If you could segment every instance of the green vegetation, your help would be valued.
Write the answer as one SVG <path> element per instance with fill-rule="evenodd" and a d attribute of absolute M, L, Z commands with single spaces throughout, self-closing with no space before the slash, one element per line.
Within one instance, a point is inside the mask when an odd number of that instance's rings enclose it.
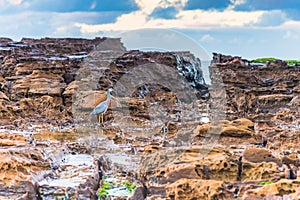
<path fill-rule="evenodd" d="M 126 186 L 126 187 L 129 192 L 131 193 L 135 190 L 136 186 L 136 185 L 133 184 L 132 186 L 129 181 L 126 181 L 122 183 Z"/>
<path fill-rule="evenodd" d="M 110 189 L 113 188 L 109 185 L 104 181 L 103 180 L 102 186 L 98 192 L 98 196 L 99 198 L 103 197 L 106 198 L 108 194 L 108 191 L 106 191 Z"/>
<path fill-rule="evenodd" d="M 106 199 L 107 198 L 109 193 L 108 190 L 118 187 L 126 187 L 126 188 L 130 193 L 131 194 L 135 190 L 136 186 L 137 185 L 132 184 L 128 181 L 126 181 L 122 182 L 115 186 L 113 185 L 109 185 L 104 179 L 102 185 L 102 186 L 98 191 L 97 196 L 98 194 L 98 199 L 104 199 L 102 198 Z"/>
<path fill-rule="evenodd" d="M 295 65 L 299 66 L 300 64 L 300 60 L 285 60 L 289 65 L 290 66 L 297 66 Z"/>
<path fill-rule="evenodd" d="M 265 63 L 271 61 L 275 61 L 279 59 L 273 58 L 258 58 L 256 59 L 251 61 L 251 63 Z"/>
<path fill-rule="evenodd" d="M 268 182 L 258 182 L 258 184 L 263 185 L 269 185 L 275 183 L 271 181 L 266 181 Z"/>
<path fill-rule="evenodd" d="M 100 200 L 101 198 L 102 197 L 106 198 L 108 194 L 107 190 L 103 188 L 101 188 L 98 192 L 98 196 Z"/>
<path fill-rule="evenodd" d="M 280 60 L 280 59 L 269 57 L 271 58 L 259 58 L 252 60 L 251 59 L 251 63 L 266 63 L 270 61 L 273 61 Z M 294 66 L 298 65 L 296 66 L 300 65 L 300 60 L 283 60 L 288 63 L 289 66 Z"/>

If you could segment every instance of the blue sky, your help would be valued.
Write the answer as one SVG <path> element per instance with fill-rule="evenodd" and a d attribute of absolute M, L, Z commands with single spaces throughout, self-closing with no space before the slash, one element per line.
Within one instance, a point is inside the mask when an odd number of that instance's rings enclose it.
<path fill-rule="evenodd" d="M 98 36 L 115 36 L 123 32 L 146 28 L 157 28 L 177 31 L 186 35 L 204 48 L 210 54 L 216 52 L 241 56 L 250 59 L 258 57 L 276 57 L 284 59 L 300 59 L 299 51 L 300 41 L 300 0 L 295 0 L 0 0 L 0 36 L 12 38 L 19 41 L 22 37 L 79 37 L 92 38 Z"/>

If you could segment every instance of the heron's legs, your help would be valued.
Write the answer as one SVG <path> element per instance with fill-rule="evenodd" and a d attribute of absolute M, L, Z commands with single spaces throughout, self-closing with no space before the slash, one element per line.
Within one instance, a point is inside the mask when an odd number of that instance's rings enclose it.
<path fill-rule="evenodd" d="M 102 125 L 104 122 L 104 116 L 103 118 L 104 114 L 102 112 L 101 116 L 99 115 L 97 115 L 98 123 L 102 122 L 101 123 Z"/>

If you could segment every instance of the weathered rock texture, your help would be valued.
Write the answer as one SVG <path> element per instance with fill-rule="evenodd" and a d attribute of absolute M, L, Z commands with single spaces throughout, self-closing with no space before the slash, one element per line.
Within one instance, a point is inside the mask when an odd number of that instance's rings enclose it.
<path fill-rule="evenodd" d="M 300 155 L 299 131 L 300 105 L 299 92 L 300 68 L 289 66 L 283 61 L 270 62 L 265 65 L 254 65 L 238 57 L 215 54 L 210 68 L 211 72 L 212 86 L 207 86 L 202 76 L 200 60 L 188 52 L 156 52 L 126 51 L 119 39 L 103 38 L 87 39 L 24 39 L 18 43 L 6 38 L 0 38 L 0 127 L 6 130 L 0 130 L 0 170 L 0 199 L 50 199 L 67 197 L 73 199 L 96 199 L 96 192 L 104 179 L 105 174 L 126 178 L 140 187 L 132 199 L 144 198 L 147 194 L 147 199 L 299 199 Z M 98 124 L 96 117 L 89 116 L 90 111 L 101 101 L 106 99 L 105 89 L 117 88 L 113 95 L 102 125 Z M 218 116 L 216 121 L 209 121 L 213 115 Z"/>
<path fill-rule="evenodd" d="M 217 123 L 199 124 L 194 130 L 192 137 L 193 147 L 174 150 L 156 147 L 148 148 L 142 160 L 143 166 L 142 176 L 149 187 L 149 191 L 154 198 L 177 199 L 288 199 L 299 199 L 297 188 L 299 177 L 299 120 L 300 116 L 299 97 L 300 66 L 289 66 L 283 61 L 270 62 L 263 65 L 255 65 L 238 57 L 226 56 L 214 53 L 214 58 L 210 67 L 212 83 L 212 92 L 220 93 L 222 87 L 226 92 L 226 119 Z M 213 148 L 205 157 L 205 150 L 195 145 L 201 145 L 208 134 L 218 135 L 218 148 Z M 216 104 L 223 104 L 219 101 L 209 103 Z"/>
<path fill-rule="evenodd" d="M 262 126 L 265 124 L 269 126 L 291 125 L 299 120 L 299 98 L 300 66 L 290 66 L 285 62 L 280 60 L 259 65 L 249 63 L 249 62 L 238 57 L 226 56 L 219 54 L 214 54 L 214 56 L 211 67 L 211 71 L 214 72 L 214 69 L 218 69 L 225 87 L 228 101 L 227 112 L 229 118 L 246 117 L 250 118 Z M 214 83 L 214 73 L 211 74 L 212 80 Z"/>
<path fill-rule="evenodd" d="M 262 136 L 263 144 L 269 148 L 274 150 L 296 152 L 299 147 L 299 129 L 300 109 L 299 100 L 300 66 L 290 66 L 285 62 L 280 60 L 259 65 L 252 64 L 238 57 L 226 56 L 218 54 L 214 54 L 214 58 L 211 67 L 212 73 L 216 68 L 221 75 L 227 95 L 227 115 L 229 119 L 233 119 L 245 117 L 254 122 L 255 126 L 255 133 Z M 214 82 L 214 75 L 211 80 Z"/>
<path fill-rule="evenodd" d="M 94 49 L 95 45 L 101 43 L 105 39 L 97 38 L 92 40 L 78 39 L 54 39 L 46 38 L 41 40 L 31 39 L 24 39 L 20 42 L 15 42 L 9 41 L 1 43 L 0 66 L 0 87 L 1 93 L 0 97 L 1 105 L 1 120 L 0 124 L 5 125 L 9 124 L 19 126 L 20 129 L 27 121 L 37 121 L 47 123 L 67 123 L 72 121 L 70 108 L 71 104 L 70 95 L 65 89 L 70 89 L 72 83 L 75 79 L 76 72 L 80 68 L 80 64 L 85 56 Z"/>

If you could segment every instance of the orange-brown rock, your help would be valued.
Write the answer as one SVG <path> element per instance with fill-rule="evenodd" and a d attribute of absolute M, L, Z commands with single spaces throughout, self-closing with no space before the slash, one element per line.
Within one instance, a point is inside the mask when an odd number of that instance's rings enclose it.
<path fill-rule="evenodd" d="M 221 132 L 221 135 L 225 137 L 251 137 L 253 136 L 254 126 L 253 122 L 247 119 L 243 118 L 232 121 L 230 124 L 226 125 L 225 126 Z"/>
<path fill-rule="evenodd" d="M 248 161 L 251 162 L 256 163 L 269 162 L 273 162 L 280 166 L 282 165 L 281 161 L 273 155 L 271 151 L 261 148 L 252 148 L 250 149 L 246 149 L 243 154 L 243 158 Z"/>
<path fill-rule="evenodd" d="M 295 196 L 296 191 L 299 195 L 300 181 L 298 180 L 280 180 L 280 181 L 266 185 L 263 186 L 256 189 L 250 190 L 245 193 L 243 197 L 243 199 L 247 200 L 262 199 L 291 199 L 292 196 Z M 300 198 L 297 195 L 295 199 L 296 199 Z"/>
<path fill-rule="evenodd" d="M 284 172 L 280 170 L 277 164 L 272 162 L 253 163 L 246 161 L 244 161 L 242 167 L 242 169 L 241 180 L 246 182 L 247 181 L 276 181 L 284 177 Z"/>
<path fill-rule="evenodd" d="M 300 165 L 300 160 L 298 154 L 294 153 L 293 153 L 291 154 L 290 154 L 286 156 L 285 155 L 282 159 L 282 163 L 289 165 L 293 165 L 299 167 Z"/>
<path fill-rule="evenodd" d="M 6 100 L 9 101 L 9 99 L 4 93 L 0 91 L 0 99 Z"/>
<path fill-rule="evenodd" d="M 215 135 L 216 139 L 218 139 L 219 143 L 227 145 L 233 145 L 249 143 L 260 143 L 262 140 L 260 135 L 256 135 L 255 131 L 254 130 L 254 123 L 248 119 L 244 118 L 240 118 L 232 121 L 225 120 L 208 124 L 199 125 L 194 131 L 193 139 L 194 143 L 198 144 L 202 142 L 204 138 L 209 136 L 211 134 Z"/>
<path fill-rule="evenodd" d="M 292 111 L 292 107 L 288 106 L 292 99 L 299 95 L 296 88 L 299 88 L 300 77 L 299 79 L 300 68 L 296 66 L 288 66 L 286 62 L 280 60 L 259 65 L 250 63 L 250 62 L 239 57 L 227 56 L 219 54 L 214 54 L 213 62 L 211 66 L 210 66 L 212 74 L 212 83 L 217 82 L 217 76 L 213 73 L 219 73 L 221 75 L 227 95 L 228 102 L 227 103 L 227 109 L 229 117 L 233 118 L 240 117 L 245 117 L 257 120 L 257 121 L 262 120 L 270 121 L 271 116 L 276 116 L 277 110 L 281 107 L 285 107 Z M 263 115 L 259 114 L 266 113 Z"/>
<path fill-rule="evenodd" d="M 213 134 L 220 134 L 221 136 L 228 137 L 251 137 L 255 134 L 253 132 L 254 130 L 254 126 L 253 122 L 247 119 L 243 118 L 235 120 L 231 121 L 224 121 L 217 123 L 217 127 L 218 126 L 222 128 L 220 133 L 218 133 L 210 132 Z M 202 137 L 206 135 L 210 130 L 210 126 L 209 124 L 205 124 L 203 125 L 199 125 L 197 128 L 194 132 L 195 136 L 197 137 L 202 136 Z"/>
<path fill-rule="evenodd" d="M 83 61 L 84 56 L 94 49 L 95 45 L 104 41 L 106 39 L 96 38 L 92 40 L 80 39 L 55 39 L 45 38 L 40 40 L 32 39 L 24 39 L 18 43 L 11 41 L 2 42 L 1 44 L 4 48 L 8 47 L 15 50 L 6 53 L 0 64 L 1 72 L 0 82 L 1 90 L 0 99 L 10 100 L 5 109 L 1 112 L 4 118 L 12 119 L 9 124 L 24 117 L 28 119 L 33 120 L 32 116 L 36 116 L 34 121 L 40 121 L 45 117 L 49 117 L 48 122 L 55 124 L 59 122 L 65 122 L 65 117 L 70 118 L 71 116 L 70 110 L 72 99 L 70 92 L 65 92 L 69 84 L 75 80 L 76 71 L 79 69 L 79 63 Z M 46 107 L 34 105 L 40 101 L 45 101 Z M 42 97 L 44 96 L 49 96 L 53 99 Z M 27 102 L 29 106 L 24 105 L 24 102 Z M 26 99 L 31 98 L 31 103 Z M 57 106 L 58 101 L 60 105 Z M 20 103 L 22 108 L 19 107 Z M 77 59 L 76 55 L 79 55 Z"/>
<path fill-rule="evenodd" d="M 280 199 L 288 198 L 297 199 L 300 193 L 298 181 L 300 175 L 299 152 L 300 147 L 299 82 L 299 66 L 288 66 L 286 62 L 280 61 L 271 62 L 261 65 L 251 63 L 238 57 L 215 55 L 210 68 L 212 83 L 222 83 L 225 91 L 209 90 L 203 79 L 200 61 L 188 52 L 156 52 L 126 51 L 119 39 L 97 38 L 91 40 L 79 39 L 56 39 L 46 38 L 38 40 L 25 38 L 19 43 L 0 38 L 0 128 L 15 130 L 0 134 L 0 178 L 0 199 L 47 199 L 64 198 L 67 192 L 70 198 L 85 199 L 96 199 L 96 192 L 99 186 L 99 179 L 104 179 L 106 172 L 128 177 L 131 181 L 136 178 L 146 187 L 141 187 L 143 198 L 148 190 L 147 199 Z M 148 64 L 160 66 L 157 71 L 169 68 L 189 83 L 197 98 L 188 104 L 183 98 L 186 92 L 178 78 L 173 82 L 169 79 L 171 86 L 178 84 L 179 88 L 172 88 L 159 83 L 148 82 L 142 86 L 130 79 L 124 85 L 133 84 L 134 90 L 113 93 L 108 112 L 104 115 L 104 122 L 99 124 L 96 118 L 88 115 L 97 104 L 107 98 L 105 91 L 116 86 L 124 75 L 136 72 L 137 66 L 144 66 Z M 205 124 L 199 117 L 203 115 L 210 119 L 213 103 L 227 104 L 225 119 Z M 214 92 L 221 99 L 211 99 Z M 150 73 L 146 78 L 153 78 L 154 73 Z M 226 100 L 221 98 L 226 92 Z M 124 160 L 119 157 L 126 156 Z"/>
<path fill-rule="evenodd" d="M 28 144 L 27 140 L 24 136 L 17 134 L 11 134 L 0 132 L 0 140 L 1 138 L 0 145 L 1 147 L 8 146 L 15 146 L 17 147 L 22 146 L 26 146 Z"/>
<path fill-rule="evenodd" d="M 0 157 L 0 199 L 16 199 L 20 198 L 27 193 L 28 199 L 36 199 L 36 192 L 32 180 L 33 175 L 48 169 L 50 167 L 48 162 L 44 159 L 42 153 L 30 145 L 28 139 L 21 135 L 16 133 L 10 134 L 1 131 L 0 136 L 1 140 Z"/>
<path fill-rule="evenodd" d="M 223 200 L 234 199 L 234 195 L 232 192 L 228 191 L 226 186 L 223 181 L 208 180 L 190 179 L 181 179 L 167 186 L 166 190 L 167 192 L 167 197 L 171 199 L 178 200 L 202 199 L 204 200 L 207 199 L 218 199 Z"/>
<path fill-rule="evenodd" d="M 221 148 L 216 148 L 207 153 L 205 149 L 193 147 L 195 148 L 183 148 L 175 150 L 169 150 L 162 148 L 149 152 L 142 158 L 141 163 L 143 167 L 141 168 L 143 178 L 149 188 L 153 187 L 166 188 L 169 198 L 176 193 L 177 199 L 185 198 L 183 194 L 178 194 L 174 191 L 178 190 L 176 185 L 182 181 L 187 182 L 199 182 L 203 183 L 207 180 L 212 183 L 223 183 L 223 181 L 229 182 L 233 182 L 237 181 L 238 175 L 238 156 L 231 152 Z M 200 191 L 196 190 L 193 194 L 188 190 L 186 194 L 186 198 L 190 198 L 198 193 L 201 197 Z M 153 196 L 159 191 L 153 190 Z"/>

